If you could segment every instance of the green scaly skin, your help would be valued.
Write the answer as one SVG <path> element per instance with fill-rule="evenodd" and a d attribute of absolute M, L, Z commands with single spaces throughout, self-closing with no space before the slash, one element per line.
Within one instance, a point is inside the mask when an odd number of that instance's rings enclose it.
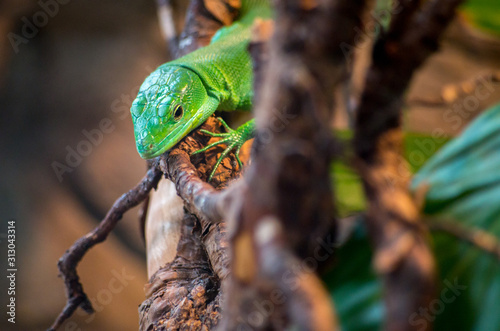
<path fill-rule="evenodd" d="M 256 17 L 266 19 L 271 17 L 269 0 L 248 0 L 243 1 L 239 20 L 230 26 L 220 29 L 214 36 L 210 44 L 176 60 L 161 65 L 144 81 L 131 108 L 137 150 L 142 158 L 149 159 L 156 157 L 170 149 L 189 133 L 203 123 L 216 111 L 250 110 L 252 106 L 253 88 L 253 79 L 251 59 L 247 49 L 250 38 L 250 29 Z M 252 120 L 233 130 L 222 121 L 228 133 L 215 134 L 205 131 L 206 133 L 223 139 L 194 153 L 202 152 L 218 144 L 225 143 L 227 147 L 218 160 L 208 180 L 210 180 L 223 159 L 232 149 L 236 148 L 236 156 L 244 142 L 253 137 L 255 122 Z M 242 161 L 237 157 L 240 167 Z"/>

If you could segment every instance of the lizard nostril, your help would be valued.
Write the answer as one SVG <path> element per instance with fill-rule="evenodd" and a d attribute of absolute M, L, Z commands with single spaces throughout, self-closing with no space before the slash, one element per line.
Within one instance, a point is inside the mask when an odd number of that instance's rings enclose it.
<path fill-rule="evenodd" d="M 150 143 L 152 144 L 149 144 L 149 147 L 150 149 L 154 147 L 154 144 Z"/>

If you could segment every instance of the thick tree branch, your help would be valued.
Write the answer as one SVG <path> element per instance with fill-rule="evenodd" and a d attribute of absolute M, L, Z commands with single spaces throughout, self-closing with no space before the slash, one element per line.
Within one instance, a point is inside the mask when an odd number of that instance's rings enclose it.
<path fill-rule="evenodd" d="M 409 316 L 421 307 L 427 307 L 434 295 L 434 259 L 426 241 L 426 232 L 419 220 L 418 211 L 408 191 L 409 172 L 402 156 L 401 112 L 404 93 L 414 72 L 438 47 L 438 39 L 454 15 L 455 9 L 461 0 L 433 0 L 426 3 L 420 12 L 416 12 L 413 4 L 399 14 L 395 15 L 389 31 L 377 40 L 373 51 L 372 64 L 367 75 L 365 89 L 357 113 L 354 147 L 358 158 L 358 166 L 369 201 L 367 224 L 375 249 L 375 268 L 384 278 L 387 311 L 386 330 L 413 330 L 417 328 L 409 323 Z"/>
<path fill-rule="evenodd" d="M 230 291 L 220 329 L 225 330 L 249 327 L 255 330 L 283 329 L 292 325 L 305 330 L 333 330 L 338 328 L 332 307 L 315 273 L 326 260 L 316 261 L 315 270 L 307 273 L 307 281 L 294 288 L 285 282 L 283 274 L 294 274 L 293 261 L 310 258 L 319 238 L 335 232 L 335 223 L 332 191 L 330 186 L 329 171 L 333 141 L 330 127 L 333 105 L 332 91 L 343 75 L 346 58 L 338 46 L 342 42 L 354 44 L 355 28 L 361 26 L 361 16 L 365 7 L 365 1 L 277 1 L 275 31 L 270 47 L 270 56 L 263 55 L 258 44 L 252 47 L 255 65 L 256 115 L 257 131 L 253 162 L 245 176 L 248 188 L 243 191 L 242 206 L 233 215 L 232 246 L 233 258 Z M 250 320 L 256 305 L 265 303 L 271 305 L 266 316 L 257 322 Z M 271 235 L 273 222 L 280 228 L 287 229 L 276 236 Z M 276 300 L 276 294 L 286 296 L 286 301 Z M 262 61 L 268 59 L 269 63 L 263 71 Z M 275 221 L 267 223 L 270 218 Z"/>
<path fill-rule="evenodd" d="M 241 2 L 240 0 L 191 0 L 188 9 L 184 29 L 179 38 L 179 44 L 177 49 L 176 58 L 191 52 L 201 47 L 208 45 L 215 32 L 225 25 L 231 24 L 238 14 Z"/>
<path fill-rule="evenodd" d="M 221 297 L 219 279 L 214 275 L 201 239 L 201 230 L 198 220 L 193 215 L 185 214 L 182 220 L 181 234 L 174 260 L 161 268 L 152 276 L 146 287 L 146 300 L 140 305 L 140 330 L 181 330 L 185 329 L 194 330 L 212 329 L 220 318 L 219 305 Z"/>
<path fill-rule="evenodd" d="M 170 180 L 174 182 L 178 193 L 184 200 L 185 211 L 183 220 L 177 220 L 180 231 L 174 254 L 174 259 L 161 267 L 150 279 L 146 299 L 140 307 L 140 330 L 176 330 L 185 328 L 194 330 L 213 329 L 220 316 L 219 303 L 222 299 L 221 283 L 226 279 L 229 269 L 228 243 L 225 226 L 220 213 L 226 209 L 218 205 L 224 196 L 215 190 L 227 186 L 227 182 L 237 176 L 240 170 L 236 165 L 234 154 L 230 154 L 219 167 L 210 185 L 202 180 L 207 178 L 221 152 L 221 147 L 211 149 L 205 153 L 189 157 L 192 153 L 211 142 L 210 137 L 202 133 L 197 129 L 166 154 L 160 157 L 160 168 Z M 231 0 L 192 0 L 189 5 L 185 28 L 179 39 L 179 44 L 174 57 L 179 57 L 207 44 L 214 33 L 224 25 L 230 24 L 238 13 L 239 1 Z M 161 215 L 156 219 L 152 216 L 148 221 L 146 231 L 160 239 L 153 245 L 148 246 L 148 250 L 171 254 L 169 245 L 162 242 L 161 235 L 172 236 Z M 213 116 L 199 128 L 214 132 L 221 132 L 221 127 Z M 163 238 L 166 243 L 170 238 Z M 165 199 L 159 199 L 160 203 Z"/>
<path fill-rule="evenodd" d="M 179 35 L 178 31 L 182 31 L 179 29 L 180 21 L 179 23 L 181 17 L 180 12 L 181 11 L 178 7 L 178 1 L 168 0 L 156 0 L 157 4 L 157 14 L 161 32 L 169 51 L 171 56 L 174 57 L 176 53 L 177 55 L 179 42 L 178 44 Z"/>
<path fill-rule="evenodd" d="M 162 158 L 160 162 L 160 167 L 163 172 L 168 175 L 169 179 L 175 183 L 177 191 L 191 211 L 201 218 L 214 223 L 222 221 L 221 210 L 218 208 L 219 194 L 211 185 L 200 179 L 198 172 L 194 165 L 191 163 L 189 155 L 183 150 L 177 148 L 168 153 L 168 156 Z"/>
<path fill-rule="evenodd" d="M 220 288 L 229 271 L 228 243 L 225 226 L 218 212 L 228 209 L 220 205 L 228 191 L 220 192 L 199 178 L 207 178 L 222 148 L 217 148 L 200 155 L 193 156 L 194 166 L 191 162 L 189 155 L 208 143 L 210 138 L 198 129 L 190 134 L 173 149 L 159 158 L 159 169 L 176 184 L 176 188 L 184 200 L 186 212 L 182 221 L 180 238 L 177 246 L 174 260 L 161 267 L 149 280 L 147 297 L 140 308 L 141 330 L 171 330 L 187 324 L 194 329 L 202 329 L 202 327 L 213 327 L 219 319 L 219 303 L 223 295 Z M 217 177 L 219 189 L 238 174 L 239 169 L 222 167 Z M 199 128 L 218 133 L 220 129 L 215 118 L 211 118 Z M 148 223 L 147 231 L 152 231 L 152 223 Z M 183 292 L 188 296 L 178 296 Z M 161 218 L 153 222 L 162 222 Z M 162 248 L 150 247 L 156 250 Z"/>
<path fill-rule="evenodd" d="M 267 216 L 260 220 L 256 232 L 255 241 L 261 265 L 263 283 L 275 285 L 268 290 L 272 293 L 281 292 L 286 299 L 284 304 L 289 315 L 290 323 L 300 330 L 334 330 L 338 323 L 331 311 L 331 300 L 318 277 L 301 266 L 302 261 L 295 256 L 286 245 L 286 238 L 280 220 Z"/>

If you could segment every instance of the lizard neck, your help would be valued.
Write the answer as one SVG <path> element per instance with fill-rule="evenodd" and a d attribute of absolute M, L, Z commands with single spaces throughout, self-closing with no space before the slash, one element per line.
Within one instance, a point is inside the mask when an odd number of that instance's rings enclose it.
<path fill-rule="evenodd" d="M 268 18 L 272 17 L 269 1 L 265 0 L 243 1 L 241 18 L 233 24 L 218 31 L 210 44 L 170 63 L 187 68 L 198 74 L 207 89 L 207 93 L 220 100 L 218 110 L 230 111 L 239 110 L 249 110 L 252 104 L 253 92 L 253 79 L 252 64 L 248 50 L 251 32 L 251 27 L 256 17 Z"/>

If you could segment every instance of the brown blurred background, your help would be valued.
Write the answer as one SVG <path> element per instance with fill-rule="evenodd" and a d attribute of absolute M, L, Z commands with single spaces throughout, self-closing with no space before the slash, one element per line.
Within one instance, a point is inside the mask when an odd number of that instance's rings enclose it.
<path fill-rule="evenodd" d="M 145 162 L 136 154 L 131 120 L 128 111 L 136 90 L 148 74 L 167 59 L 166 46 L 160 35 L 155 0 L 65 0 L 66 4 L 45 0 L 41 2 L 58 4 L 57 13 L 46 15 L 47 21 L 33 36 L 13 45 L 9 39 L 13 33 L 22 38 L 26 20 L 33 23 L 34 15 L 42 20 L 40 13 L 47 11 L 35 0 L 2 0 L 0 4 L 0 190 L 0 265 L 4 274 L 6 258 L 5 237 L 7 220 L 15 220 L 17 227 L 16 327 L 6 321 L 5 308 L 1 309 L 0 330 L 42 330 L 48 327 L 64 305 L 65 295 L 62 281 L 57 276 L 57 260 L 74 241 L 95 226 L 117 197 L 132 187 L 145 174 Z M 136 330 L 138 323 L 137 307 L 144 299 L 143 285 L 147 282 L 144 251 L 135 209 L 128 213 L 108 241 L 90 251 L 78 268 L 85 289 L 98 312 L 90 317 L 79 311 L 61 330 Z M 446 84 L 456 84 L 472 78 L 483 72 L 500 70 L 500 43 L 497 39 L 464 25 L 463 21 L 457 21 L 449 31 L 442 51 L 431 59 L 417 75 L 409 95 L 417 99 L 434 99 L 440 97 Z M 500 100 L 500 86 L 494 85 L 491 92 L 467 117 L 460 115 L 461 121 L 449 119 L 455 112 L 452 104 L 435 107 L 416 106 L 409 109 L 404 123 L 412 131 L 430 132 L 438 127 L 449 134 L 455 134 L 482 109 Z M 6 276 L 0 278 L 0 306 L 5 307 L 8 297 Z M 361 69 L 367 65 L 368 56 L 364 56 L 355 73 L 355 81 L 361 81 Z M 79 161 L 67 155 L 79 149 L 85 152 Z M 346 126 L 345 112 L 341 111 L 337 119 L 339 126 Z M 369 48 L 358 47 L 358 52 L 366 55 Z"/>
<path fill-rule="evenodd" d="M 48 327 L 64 305 L 65 295 L 62 280 L 57 277 L 57 260 L 74 241 L 95 226 L 116 198 L 136 184 L 145 173 L 145 163 L 136 153 L 131 121 L 128 112 L 136 90 L 147 75 L 166 59 L 167 53 L 159 31 L 156 15 L 156 6 L 153 0 L 98 0 L 83 1 L 71 0 L 64 5 L 51 0 L 53 14 L 34 36 L 19 44 L 17 53 L 8 37 L 10 31 L 23 38 L 24 16 L 31 22 L 43 23 L 41 12 L 48 12 L 36 1 L 7 0 L 0 3 L 0 110 L 0 197 L 1 233 L 5 233 L 4 224 L 11 219 L 17 220 L 17 250 L 16 327 L 6 322 L 5 308 L 1 308 L 0 330 L 42 330 Z M 97 313 L 91 317 L 79 312 L 62 330 L 136 330 L 138 323 L 137 307 L 144 299 L 143 284 L 147 283 L 143 244 L 138 231 L 137 209 L 127 214 L 110 240 L 91 251 L 81 264 L 79 270 L 84 287 L 94 303 Z M 68 165 L 67 152 L 79 148 L 86 153 L 58 176 L 53 168 L 55 162 Z M 0 280 L 1 307 L 5 307 L 7 297 L 7 280 L 3 275 Z M 6 271 L 4 239 L 0 237 L 2 274 Z M 84 135 L 84 130 L 94 132 L 93 141 Z M 99 129 L 103 120 L 106 125 L 106 133 Z"/>

